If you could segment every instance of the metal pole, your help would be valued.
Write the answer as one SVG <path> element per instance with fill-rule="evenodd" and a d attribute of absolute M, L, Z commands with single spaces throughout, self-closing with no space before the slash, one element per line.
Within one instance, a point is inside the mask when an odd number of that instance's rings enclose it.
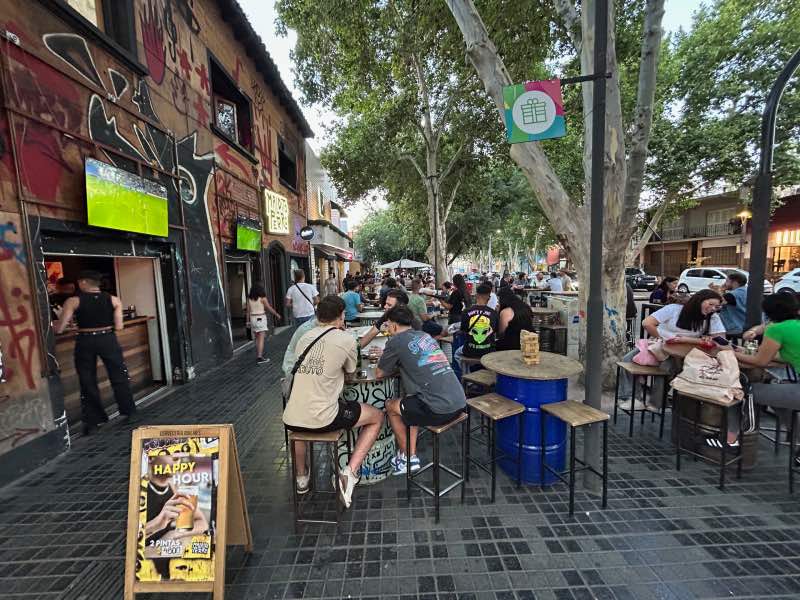
<path fill-rule="evenodd" d="M 766 271 L 766 261 L 769 227 L 770 208 L 772 193 L 772 172 L 777 112 L 782 94 L 794 72 L 800 65 L 800 49 L 798 49 L 784 67 L 767 96 L 761 124 L 761 152 L 759 170 L 754 187 L 752 209 L 750 262 L 746 320 L 745 327 L 749 328 L 761 322 L 761 305 L 763 297 L 763 282 Z"/>
<path fill-rule="evenodd" d="M 591 192 L 589 273 L 589 287 L 587 307 L 586 369 L 585 382 L 585 404 L 597 408 L 601 408 L 603 338 L 604 334 L 604 309 L 602 293 L 604 196 L 605 117 L 606 109 L 606 77 L 597 77 L 593 81 Z M 594 74 L 606 74 L 607 62 L 608 0 L 596 0 L 595 5 L 595 25 Z M 584 462 L 600 470 L 600 434 L 598 426 L 588 430 L 584 447 Z M 599 488 L 592 477 L 586 477 L 583 482 L 586 487 Z"/>

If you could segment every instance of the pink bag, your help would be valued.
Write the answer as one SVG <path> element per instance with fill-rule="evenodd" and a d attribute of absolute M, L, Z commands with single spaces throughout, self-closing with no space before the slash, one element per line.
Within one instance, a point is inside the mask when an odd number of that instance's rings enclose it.
<path fill-rule="evenodd" d="M 684 359 L 683 370 L 672 382 L 672 387 L 679 392 L 711 400 L 724 405 L 734 405 L 743 398 L 744 394 L 739 378 L 740 374 L 738 362 L 733 351 L 729 350 L 721 350 L 716 357 L 712 357 L 704 352 L 695 348 L 690 351 Z"/>
<path fill-rule="evenodd" d="M 646 366 L 658 366 L 661 362 L 649 348 L 650 343 L 645 339 L 641 339 L 637 341 L 636 346 L 639 351 L 632 359 L 633 362 L 639 365 Z"/>

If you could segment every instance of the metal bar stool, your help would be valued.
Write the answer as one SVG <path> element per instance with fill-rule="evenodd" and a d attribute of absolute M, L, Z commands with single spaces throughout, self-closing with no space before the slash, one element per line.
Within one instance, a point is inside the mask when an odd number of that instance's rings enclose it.
<path fill-rule="evenodd" d="M 299 523 L 334 524 L 338 527 L 344 507 L 340 497 L 340 470 L 338 458 L 336 454 L 336 447 L 343 432 L 347 438 L 348 456 L 351 451 L 349 431 L 339 430 L 325 433 L 288 431 L 288 436 L 292 468 L 292 479 L 294 514 L 294 521 L 295 533 L 299 532 Z M 296 483 L 297 473 L 297 466 L 295 462 L 294 446 L 298 442 L 308 442 L 309 482 L 309 490 L 306 494 L 334 495 L 337 505 L 336 520 L 316 519 L 307 519 L 302 517 L 300 496 L 297 491 Z M 332 448 L 334 479 L 334 492 L 316 491 L 316 487 L 314 463 L 314 443 L 330 444 Z"/>
<path fill-rule="evenodd" d="M 617 411 L 620 410 L 630 416 L 629 437 L 633 435 L 635 412 L 641 412 L 641 424 L 644 425 L 645 413 L 650 413 L 660 418 L 659 438 L 663 438 L 665 416 L 667 405 L 667 378 L 669 374 L 659 367 L 641 365 L 631 362 L 617 362 L 617 373 L 614 402 L 613 423 L 617 424 Z M 660 412 L 656 412 L 647 408 L 647 395 L 653 386 L 645 383 L 643 396 L 644 408 L 636 409 L 637 377 L 654 378 L 664 378 L 662 403 Z M 631 403 L 630 410 L 619 406 L 619 393 L 620 377 L 623 370 L 630 374 L 632 378 Z"/>
<path fill-rule="evenodd" d="M 545 476 L 545 471 L 549 471 L 569 486 L 569 516 L 574 515 L 574 503 L 575 475 L 576 471 L 587 470 L 602 478 L 602 507 L 607 508 L 608 450 L 608 414 L 582 403 L 567 400 L 561 402 L 540 404 L 541 415 L 540 415 L 542 450 L 540 457 L 541 464 L 540 473 L 542 489 L 544 488 Z M 545 460 L 544 443 L 546 432 L 545 422 L 546 414 L 550 414 L 570 426 L 570 465 L 567 471 L 559 472 L 547 465 Z M 590 465 L 577 458 L 575 454 L 576 436 L 576 428 L 597 423 L 603 423 L 602 472 L 599 472 Z M 564 474 L 569 474 L 569 480 L 565 479 Z M 576 468 L 575 463 L 579 463 L 582 467 Z"/>
<path fill-rule="evenodd" d="M 522 462 L 522 450 L 524 442 L 524 426 L 525 406 L 496 393 L 489 393 L 483 395 L 467 399 L 467 432 L 466 455 L 467 459 L 466 478 L 468 482 L 470 465 L 473 464 L 491 476 L 491 502 L 495 503 L 496 487 L 496 471 L 497 461 L 503 458 L 512 458 L 509 454 L 503 453 L 497 457 L 496 429 L 498 421 L 518 415 L 518 446 L 515 460 L 517 468 L 517 487 L 521 486 Z M 481 462 L 470 456 L 470 446 L 473 431 L 483 430 L 483 424 L 473 430 L 471 426 L 471 413 L 473 409 L 491 421 L 491 425 L 488 429 L 487 439 L 475 438 L 476 440 L 486 444 L 491 457 L 488 462 Z"/>
<path fill-rule="evenodd" d="M 737 463 L 737 479 L 741 478 L 744 440 L 742 427 L 744 419 L 740 419 L 738 450 L 733 458 L 728 461 L 727 456 L 728 449 L 727 438 L 729 429 L 728 424 L 728 409 L 734 408 L 738 411 L 741 400 L 729 405 L 713 400 L 674 390 L 673 396 L 675 419 L 677 425 L 676 444 L 676 470 L 680 471 L 682 452 L 710 463 L 720 466 L 720 478 L 719 489 L 724 491 L 725 479 L 725 468 L 734 463 Z M 721 446 L 719 461 L 698 451 L 698 436 L 702 404 L 716 406 L 721 409 L 721 425 L 719 435 Z M 692 440 L 692 449 L 684 448 L 681 441 L 682 437 L 681 423 L 690 421 L 684 417 L 681 411 L 681 402 L 695 401 L 695 413 L 691 436 Z"/>
<path fill-rule="evenodd" d="M 457 487 L 461 485 L 461 503 L 464 504 L 465 494 L 465 474 L 467 470 L 467 457 L 466 450 L 468 442 L 467 413 L 463 412 L 455 418 L 441 426 L 428 426 L 421 428 L 430 432 L 433 437 L 433 460 L 412 475 L 410 461 L 407 462 L 406 480 L 407 484 L 407 500 L 411 501 L 411 490 L 413 485 L 434 498 L 435 514 L 435 522 L 439 523 L 440 503 L 440 498 Z M 462 473 L 459 473 L 440 463 L 440 457 L 439 436 L 459 423 L 462 423 Z M 455 478 L 455 481 L 445 488 L 441 490 L 440 479 L 440 470 L 443 470 Z M 418 481 L 419 476 L 429 470 L 433 470 L 433 489 Z M 406 429 L 406 448 L 410 450 L 411 446 L 411 429 L 407 424 Z"/>

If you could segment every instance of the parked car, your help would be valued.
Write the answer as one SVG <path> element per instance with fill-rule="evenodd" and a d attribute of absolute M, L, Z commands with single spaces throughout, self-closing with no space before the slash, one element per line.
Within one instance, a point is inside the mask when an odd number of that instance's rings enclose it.
<path fill-rule="evenodd" d="M 625 269 L 625 276 L 626 282 L 634 289 L 645 289 L 650 291 L 654 290 L 657 285 L 657 276 L 647 274 L 642 268 L 630 267 Z"/>
<path fill-rule="evenodd" d="M 678 291 L 682 293 L 695 292 L 708 288 L 710 284 L 717 285 L 723 285 L 728 275 L 733 272 L 738 272 L 743 274 L 747 277 L 749 283 L 749 273 L 741 269 L 725 267 L 704 267 L 686 269 L 681 273 L 678 284 Z M 773 285 L 768 281 L 764 279 L 764 294 L 771 294 L 773 291 Z"/>
<path fill-rule="evenodd" d="M 789 290 L 800 293 L 800 268 L 790 271 L 775 283 L 774 287 L 777 293 L 785 290 Z"/>

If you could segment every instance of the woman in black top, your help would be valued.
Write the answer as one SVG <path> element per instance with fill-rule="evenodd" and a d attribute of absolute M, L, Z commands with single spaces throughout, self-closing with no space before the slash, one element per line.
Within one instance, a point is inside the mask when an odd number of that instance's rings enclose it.
<path fill-rule="evenodd" d="M 442 305 L 449 311 L 448 324 L 456 323 L 460 323 L 467 300 L 466 282 L 461 274 L 456 274 L 453 278 L 453 289 L 448 298 L 441 301 Z"/>
<path fill-rule="evenodd" d="M 496 350 L 499 351 L 520 349 L 520 334 L 522 330 L 533 331 L 533 315 L 529 306 L 508 287 L 504 287 L 498 292 L 499 304 L 499 338 L 496 343 Z"/>

